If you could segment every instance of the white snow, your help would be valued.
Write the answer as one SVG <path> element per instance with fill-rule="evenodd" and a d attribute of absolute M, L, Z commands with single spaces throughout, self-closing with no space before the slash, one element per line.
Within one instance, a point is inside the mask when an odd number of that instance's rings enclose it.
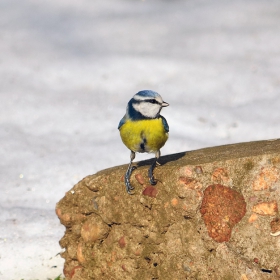
<path fill-rule="evenodd" d="M 157 91 L 170 106 L 161 111 L 170 125 L 170 138 L 162 151 L 163 155 L 206 147 L 239 142 L 279 138 L 280 128 L 280 2 L 276 0 L 267 1 L 241 0 L 210 1 L 202 0 L 151 1 L 65 0 L 1 0 L 0 5 L 0 166 L 0 279 L 7 280 L 54 278 L 62 273 L 63 260 L 58 254 L 61 250 L 58 242 L 65 232 L 54 212 L 56 204 L 72 186 L 84 177 L 105 168 L 128 163 L 130 153 L 121 142 L 117 128 L 119 120 L 123 117 L 127 102 L 138 90 L 149 89 Z M 152 155 L 137 155 L 136 160 L 148 158 Z"/>

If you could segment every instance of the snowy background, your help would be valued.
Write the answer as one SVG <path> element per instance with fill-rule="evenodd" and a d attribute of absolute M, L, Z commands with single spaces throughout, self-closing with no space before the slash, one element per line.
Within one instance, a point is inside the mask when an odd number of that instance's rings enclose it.
<path fill-rule="evenodd" d="M 127 102 L 138 90 L 149 89 L 157 91 L 170 106 L 161 111 L 170 125 L 170 138 L 162 151 L 163 155 L 206 147 L 238 142 L 279 138 L 280 132 L 280 0 L 222 0 L 207 1 L 199 0 L 145 0 L 93 0 L 0 0 L 0 9 L 0 188 L 0 279 L 7 280 L 54 278 L 62 273 L 63 261 L 57 254 L 61 251 L 58 242 L 65 232 L 54 213 L 56 204 L 72 186 L 84 177 L 105 168 L 128 163 L 130 153 L 121 142 L 117 128 L 119 120 L 123 117 Z M 152 157 L 140 155 L 136 160 Z"/>

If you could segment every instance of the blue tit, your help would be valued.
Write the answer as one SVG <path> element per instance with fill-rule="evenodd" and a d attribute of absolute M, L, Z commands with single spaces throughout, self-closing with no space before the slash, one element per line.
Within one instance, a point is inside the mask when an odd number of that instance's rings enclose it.
<path fill-rule="evenodd" d="M 160 150 L 164 145 L 168 138 L 169 127 L 166 119 L 162 116 L 160 114 L 162 108 L 168 106 L 169 104 L 163 101 L 162 97 L 156 92 L 149 90 L 143 90 L 134 95 L 132 99 L 128 103 L 126 110 L 126 113 L 119 123 L 118 129 L 119 129 L 121 138 L 126 147 L 131 150 L 130 163 L 125 175 L 125 180 L 126 190 L 129 195 L 134 188 L 130 183 L 131 172 L 137 167 L 132 165 L 132 161 L 134 160 L 136 152 L 143 153 L 155 153 L 155 159 L 148 171 L 149 180 L 152 185 L 156 184 L 153 174 L 154 169 L 160 156 Z"/>

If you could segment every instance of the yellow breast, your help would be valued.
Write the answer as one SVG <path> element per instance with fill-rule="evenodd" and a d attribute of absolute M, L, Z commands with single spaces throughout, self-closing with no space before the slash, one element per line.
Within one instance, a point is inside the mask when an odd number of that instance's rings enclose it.
<path fill-rule="evenodd" d="M 135 152 L 156 152 L 164 145 L 168 138 L 168 134 L 165 130 L 161 118 L 156 119 L 142 120 L 135 121 L 127 120 L 120 128 L 120 133 L 123 143 L 131 150 Z"/>

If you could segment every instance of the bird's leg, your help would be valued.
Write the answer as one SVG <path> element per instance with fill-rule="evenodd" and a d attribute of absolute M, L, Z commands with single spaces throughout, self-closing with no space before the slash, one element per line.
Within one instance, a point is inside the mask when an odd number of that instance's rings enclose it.
<path fill-rule="evenodd" d="M 132 162 L 135 157 L 135 152 L 131 151 L 130 160 L 131 158 L 130 163 L 127 170 L 125 174 L 125 182 L 126 190 L 128 194 L 131 194 L 131 192 L 134 188 L 130 183 L 130 179 L 132 171 L 136 169 L 137 168 L 136 166 L 132 166 Z"/>
<path fill-rule="evenodd" d="M 160 151 L 157 151 L 155 155 L 156 157 L 154 161 L 150 167 L 148 171 L 149 180 L 151 184 L 152 185 L 156 185 L 157 181 L 154 179 L 153 172 L 156 166 L 157 165 L 161 165 L 156 161 L 159 159 L 160 155 Z"/>

